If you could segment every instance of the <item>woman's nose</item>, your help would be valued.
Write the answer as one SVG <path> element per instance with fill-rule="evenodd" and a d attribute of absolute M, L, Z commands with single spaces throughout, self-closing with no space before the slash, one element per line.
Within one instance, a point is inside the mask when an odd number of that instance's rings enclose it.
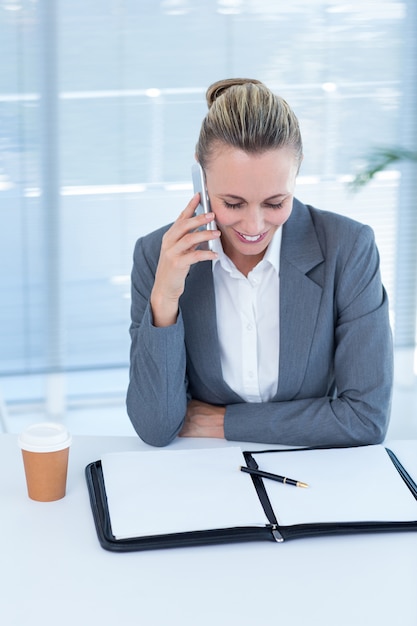
<path fill-rule="evenodd" d="M 257 235 L 263 232 L 265 224 L 263 212 L 261 207 L 255 207 L 253 208 L 248 208 L 246 211 L 241 223 L 241 228 L 244 229 L 244 234 L 251 236 Z"/>

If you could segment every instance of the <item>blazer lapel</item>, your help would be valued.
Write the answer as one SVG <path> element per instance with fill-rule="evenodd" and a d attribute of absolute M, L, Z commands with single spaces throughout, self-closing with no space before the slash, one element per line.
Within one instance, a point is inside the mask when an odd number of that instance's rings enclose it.
<path fill-rule="evenodd" d="M 277 401 L 294 397 L 302 385 L 318 314 L 322 293 L 322 287 L 308 277 L 308 272 L 324 261 L 322 252 L 310 214 L 306 207 L 295 199 L 291 216 L 283 228 L 280 265 L 280 357 L 278 390 L 275 398 Z"/>
<path fill-rule="evenodd" d="M 217 327 L 214 286 L 211 262 L 201 262 L 192 266 L 186 280 L 187 280 L 186 288 L 180 300 L 182 314 L 186 331 L 186 347 L 188 355 L 188 367 L 197 369 L 202 383 L 209 389 L 213 398 L 217 398 L 219 403 L 224 402 L 225 394 L 233 402 L 243 401 L 223 380 L 220 356 L 220 350 Z"/>

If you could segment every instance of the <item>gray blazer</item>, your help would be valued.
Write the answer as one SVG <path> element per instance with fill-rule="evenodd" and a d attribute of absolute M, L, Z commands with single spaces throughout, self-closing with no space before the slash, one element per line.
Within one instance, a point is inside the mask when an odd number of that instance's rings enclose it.
<path fill-rule="evenodd" d="M 371 228 L 337 214 L 317 210 L 295 200 L 292 214 L 283 227 L 280 266 L 280 353 L 278 390 L 272 401 L 265 403 L 246 403 L 223 381 L 217 334 L 215 300 L 211 262 L 201 262 L 191 267 L 180 303 L 180 312 L 176 324 L 167 328 L 153 327 L 149 300 L 159 256 L 162 237 L 168 226 L 143 237 L 136 243 L 132 276 L 131 372 L 127 398 L 128 414 L 139 436 L 151 445 L 162 446 L 172 441 L 181 429 L 188 399 L 193 398 L 212 404 L 226 406 L 225 435 L 227 439 L 293 445 L 356 445 L 377 443 L 383 440 L 389 422 L 393 369 L 392 342 L 389 322 L 387 297 L 380 278 L 378 253 Z"/>

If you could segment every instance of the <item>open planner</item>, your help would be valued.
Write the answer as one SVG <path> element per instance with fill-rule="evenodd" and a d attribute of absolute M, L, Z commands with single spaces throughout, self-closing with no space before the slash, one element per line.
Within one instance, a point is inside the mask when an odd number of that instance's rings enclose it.
<path fill-rule="evenodd" d="M 86 467 L 86 476 L 92 510 L 98 537 L 103 548 L 114 551 L 128 551 L 245 541 L 266 540 L 281 542 L 291 539 L 336 534 L 417 530 L 417 485 L 393 453 L 382 445 L 349 448 L 243 451 L 238 447 L 115 453 L 106 454 Z M 287 477 L 309 484 L 307 488 L 301 488 L 241 471 L 241 466 Z"/>

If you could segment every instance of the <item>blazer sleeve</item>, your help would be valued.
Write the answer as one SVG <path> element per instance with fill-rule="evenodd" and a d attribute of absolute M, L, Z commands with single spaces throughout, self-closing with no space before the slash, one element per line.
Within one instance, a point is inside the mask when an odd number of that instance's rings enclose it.
<path fill-rule="evenodd" d="M 159 256 L 161 234 L 159 231 L 150 237 L 139 239 L 135 246 L 131 285 L 132 296 L 130 333 L 131 337 L 130 370 L 130 377 L 127 395 L 127 411 L 133 426 L 143 441 L 155 446 L 163 446 L 173 440 L 180 430 L 185 417 L 187 401 L 186 384 L 186 361 L 183 322 L 181 312 L 175 325 L 165 328 L 158 328 L 153 325 L 152 313 L 149 302 Z"/>
<path fill-rule="evenodd" d="M 379 257 L 371 228 L 363 226 L 341 267 L 336 269 L 332 289 L 334 293 L 327 296 L 334 299 L 335 309 L 334 320 L 334 373 L 335 389 L 321 395 L 317 393 L 306 396 L 302 391 L 295 396 L 284 401 L 252 404 L 244 403 L 228 405 L 225 418 L 225 435 L 227 439 L 306 446 L 316 445 L 349 446 L 379 443 L 384 439 L 388 425 L 390 412 L 393 372 L 393 353 L 387 296 L 381 282 L 379 268 Z"/>

